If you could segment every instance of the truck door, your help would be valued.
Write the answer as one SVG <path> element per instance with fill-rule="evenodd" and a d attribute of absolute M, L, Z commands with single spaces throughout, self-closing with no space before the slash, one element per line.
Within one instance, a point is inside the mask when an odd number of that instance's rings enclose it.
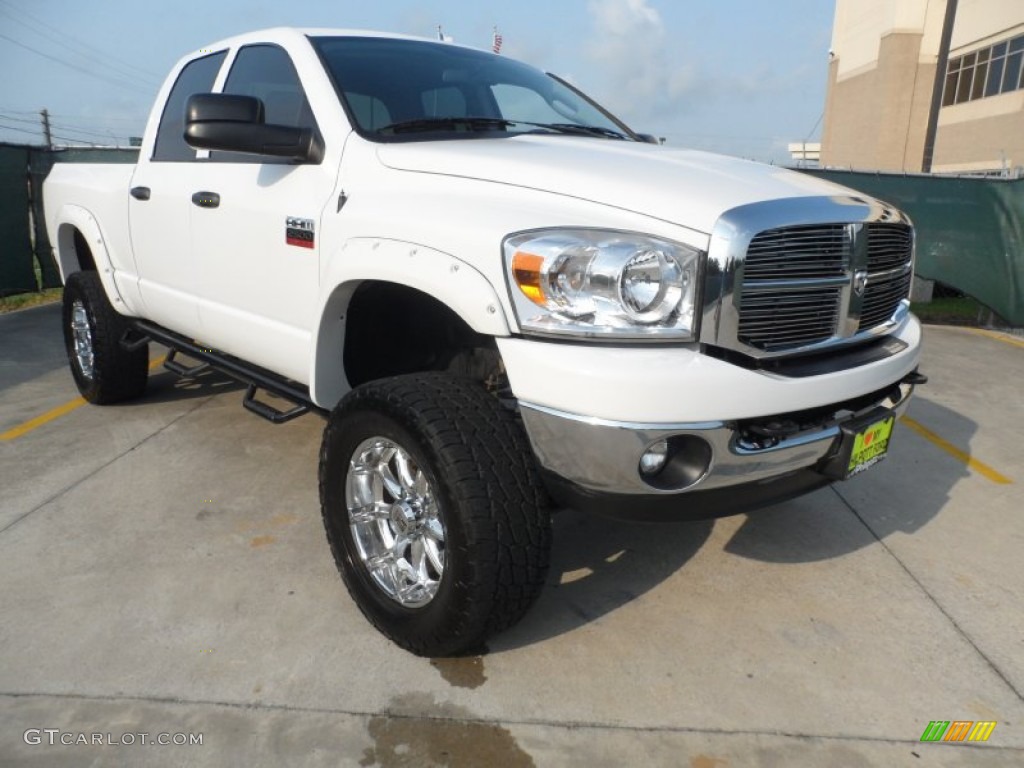
<path fill-rule="evenodd" d="M 335 187 L 337 168 L 323 163 L 297 163 L 272 157 L 213 151 L 203 169 L 203 183 L 192 191 L 206 196 L 207 204 L 191 208 L 192 249 L 200 271 L 200 315 L 206 343 L 306 384 L 317 296 L 320 246 L 319 229 L 321 214 Z M 296 70 L 287 52 L 277 45 L 255 44 L 239 48 L 224 84 L 222 92 L 257 97 L 264 103 L 265 123 L 319 129 Z"/>
<path fill-rule="evenodd" d="M 189 220 L 197 167 L 196 152 L 184 140 L 185 103 L 192 94 L 211 91 L 227 52 L 223 51 L 189 61 L 180 72 L 167 98 L 153 144 L 143 148 L 131 183 L 128 204 L 131 241 L 140 280 L 139 285 L 148 318 L 175 331 L 194 337 L 200 336 L 198 305 L 198 273 L 194 254 L 190 244 Z"/>

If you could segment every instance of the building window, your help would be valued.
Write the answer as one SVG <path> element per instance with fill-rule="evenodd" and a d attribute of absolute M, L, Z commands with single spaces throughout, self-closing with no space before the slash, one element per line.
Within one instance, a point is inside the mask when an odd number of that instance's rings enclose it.
<path fill-rule="evenodd" d="M 1024 88 L 1024 34 L 1012 39 L 962 56 L 949 59 L 946 74 L 942 106 L 957 104 Z"/>

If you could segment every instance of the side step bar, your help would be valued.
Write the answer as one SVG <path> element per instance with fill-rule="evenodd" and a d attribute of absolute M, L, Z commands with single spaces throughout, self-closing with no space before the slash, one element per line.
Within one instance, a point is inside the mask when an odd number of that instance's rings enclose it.
<path fill-rule="evenodd" d="M 204 362 L 191 366 L 187 366 L 177 362 L 176 357 L 179 350 L 172 348 L 166 357 L 163 366 L 165 369 L 180 376 L 189 376 L 194 375 L 210 367 L 210 363 Z"/>
<path fill-rule="evenodd" d="M 277 425 L 311 412 L 324 416 L 328 413 L 314 404 L 311 399 L 307 388 L 295 382 L 226 354 L 197 344 L 192 340 L 144 320 L 136 320 L 133 329 L 121 342 L 124 346 L 137 348 L 151 340 L 163 344 L 171 350 L 163 366 L 168 370 L 182 376 L 192 375 L 209 368 L 215 369 L 247 385 L 243 407 Z M 294 407 L 287 410 L 280 410 L 268 404 L 255 399 L 256 392 L 261 389 L 293 403 Z M 193 366 L 187 366 L 176 360 L 178 352 L 201 362 Z"/>
<path fill-rule="evenodd" d="M 292 408 L 286 411 L 281 411 L 268 404 L 256 400 L 255 395 L 258 390 L 257 384 L 249 382 L 243 402 L 243 407 L 275 424 L 280 424 L 308 413 L 313 408 L 311 404 L 298 403 Z"/>

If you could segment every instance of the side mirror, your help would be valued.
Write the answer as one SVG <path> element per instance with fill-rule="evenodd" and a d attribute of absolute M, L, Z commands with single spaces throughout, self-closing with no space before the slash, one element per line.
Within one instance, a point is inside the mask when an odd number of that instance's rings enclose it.
<path fill-rule="evenodd" d="M 270 124 L 264 123 L 264 108 L 262 102 L 254 97 L 224 94 L 195 94 L 187 101 L 184 140 L 193 148 L 236 152 L 287 158 L 303 162 L 319 163 L 323 157 L 323 144 L 313 129 Z"/>

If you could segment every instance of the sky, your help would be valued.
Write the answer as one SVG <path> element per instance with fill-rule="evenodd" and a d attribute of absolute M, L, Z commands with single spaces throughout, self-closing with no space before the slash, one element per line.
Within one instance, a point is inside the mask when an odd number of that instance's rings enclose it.
<path fill-rule="evenodd" d="M 775 163 L 790 163 L 786 143 L 817 140 L 821 132 L 834 4 L 831 0 L 325 0 L 262 1 L 210 0 L 189 5 L 178 0 L 0 0 L 0 141 L 42 143 L 39 110 L 47 108 L 57 143 L 76 141 L 126 145 L 128 137 L 141 135 L 155 94 L 170 68 L 182 55 L 234 34 L 275 26 L 326 27 L 381 30 L 436 38 L 438 25 L 459 44 L 489 49 L 495 25 L 503 37 L 502 53 L 570 80 L 636 130 L 664 137 L 669 146 L 700 149 Z"/>

